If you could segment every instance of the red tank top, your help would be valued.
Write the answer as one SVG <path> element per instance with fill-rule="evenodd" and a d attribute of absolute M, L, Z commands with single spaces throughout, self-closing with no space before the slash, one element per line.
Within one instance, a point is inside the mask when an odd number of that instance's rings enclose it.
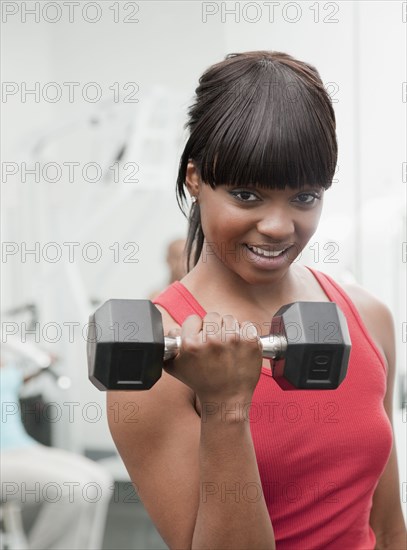
<path fill-rule="evenodd" d="M 337 390 L 314 390 L 284 391 L 273 381 L 270 369 L 264 367 L 254 393 L 251 408 L 245 412 L 249 421 L 264 494 L 275 535 L 277 550 L 374 550 L 376 539 L 369 522 L 373 494 L 390 455 L 393 439 L 391 425 L 383 405 L 386 388 L 386 365 L 349 296 L 330 276 L 309 268 L 330 300 L 338 305 L 347 319 L 352 345 L 347 375 Z M 164 308 L 179 325 L 191 314 L 205 315 L 205 311 L 181 283 L 175 282 L 153 301 Z M 240 488 L 242 498 L 254 499 L 258 497 L 252 485 Z"/>

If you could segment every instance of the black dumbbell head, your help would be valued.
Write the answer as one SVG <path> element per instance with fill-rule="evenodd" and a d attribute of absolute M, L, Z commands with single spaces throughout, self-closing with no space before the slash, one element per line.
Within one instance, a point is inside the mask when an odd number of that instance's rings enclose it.
<path fill-rule="evenodd" d="M 272 361 L 273 377 L 282 389 L 336 389 L 341 383 L 346 375 L 351 346 L 351 342 L 345 317 L 336 304 L 332 302 L 296 302 L 282 307 L 273 318 L 272 325 L 272 332 L 282 334 L 287 340 L 288 345 L 284 358 Z"/>
<path fill-rule="evenodd" d="M 103 304 L 89 319 L 89 327 L 87 349 L 89 377 L 93 384 L 100 390 L 138 390 L 151 388 L 161 376 L 164 352 L 164 339 L 161 313 L 149 300 L 128 300 L 112 299 Z"/>

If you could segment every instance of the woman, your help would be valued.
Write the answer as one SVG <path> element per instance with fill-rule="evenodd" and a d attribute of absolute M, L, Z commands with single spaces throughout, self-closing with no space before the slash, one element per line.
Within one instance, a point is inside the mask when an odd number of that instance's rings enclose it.
<path fill-rule="evenodd" d="M 401 508 L 396 454 L 392 439 L 391 413 L 395 366 L 394 331 L 390 312 L 383 304 L 359 287 L 340 288 L 331 278 L 294 262 L 317 229 L 325 190 L 331 185 L 337 159 L 334 111 L 316 68 L 282 53 L 262 51 L 231 55 L 202 74 L 187 124 L 190 135 L 180 162 L 177 190 L 181 207 L 188 193 L 192 199 L 187 246 L 188 258 L 193 267 L 180 283 L 175 283 L 154 300 L 163 317 L 165 333 L 182 335 L 181 351 L 152 390 L 140 393 L 110 392 L 108 404 L 136 402 L 140 409 L 138 423 L 115 422 L 112 414 L 109 425 L 124 462 L 155 525 L 170 548 L 253 549 L 399 549 L 405 546 L 405 528 Z M 336 302 L 346 316 L 353 346 L 347 376 L 338 390 L 283 392 L 272 379 L 268 362 L 262 361 L 257 336 L 267 335 L 273 315 L 282 305 L 296 301 Z"/>

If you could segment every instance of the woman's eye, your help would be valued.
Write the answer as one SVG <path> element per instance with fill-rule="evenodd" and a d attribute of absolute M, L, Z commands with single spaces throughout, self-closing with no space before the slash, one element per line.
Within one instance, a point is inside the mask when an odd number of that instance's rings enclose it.
<path fill-rule="evenodd" d="M 317 194 L 313 193 L 302 193 L 298 195 L 296 200 L 302 204 L 310 205 L 315 203 L 316 200 L 320 200 L 321 197 Z"/>
<path fill-rule="evenodd" d="M 259 200 L 257 196 L 253 193 L 249 191 L 245 190 L 240 190 L 242 191 L 232 191 L 231 194 L 239 200 L 243 202 L 250 202 L 254 201 Z"/>

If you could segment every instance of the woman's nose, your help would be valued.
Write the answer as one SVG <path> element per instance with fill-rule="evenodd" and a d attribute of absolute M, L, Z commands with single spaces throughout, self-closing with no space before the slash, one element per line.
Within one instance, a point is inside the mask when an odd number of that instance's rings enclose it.
<path fill-rule="evenodd" d="M 272 208 L 268 208 L 267 212 L 261 217 L 257 223 L 257 229 L 259 233 L 271 239 L 275 242 L 287 242 L 294 236 L 295 230 L 295 226 L 294 221 L 284 208 L 276 206 Z"/>

